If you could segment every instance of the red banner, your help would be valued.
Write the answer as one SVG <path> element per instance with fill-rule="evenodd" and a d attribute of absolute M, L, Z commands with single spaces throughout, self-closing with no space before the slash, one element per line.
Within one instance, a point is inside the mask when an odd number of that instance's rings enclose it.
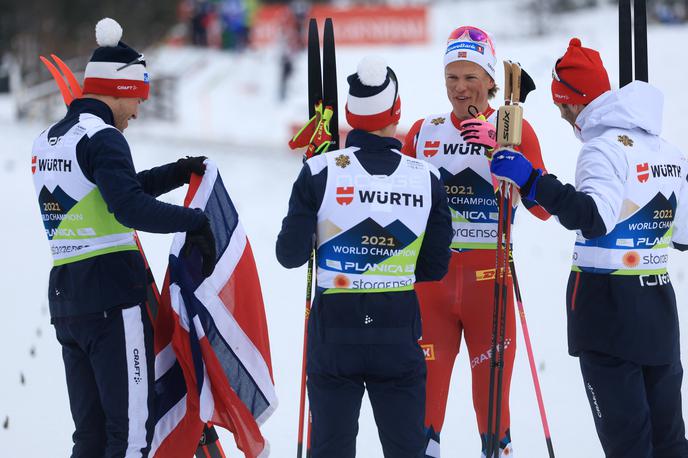
<path fill-rule="evenodd" d="M 322 5 L 314 5 L 307 16 L 317 18 L 321 28 L 325 18 L 332 17 L 337 46 L 421 44 L 427 43 L 429 36 L 427 22 L 427 10 L 424 6 L 404 7 L 397 8 L 384 6 L 338 8 Z M 279 38 L 287 35 L 284 29 L 294 20 L 287 6 L 263 6 L 256 14 L 251 33 L 251 41 L 254 46 L 260 47 L 272 44 Z M 302 25 L 303 34 L 307 33 L 307 24 Z"/>

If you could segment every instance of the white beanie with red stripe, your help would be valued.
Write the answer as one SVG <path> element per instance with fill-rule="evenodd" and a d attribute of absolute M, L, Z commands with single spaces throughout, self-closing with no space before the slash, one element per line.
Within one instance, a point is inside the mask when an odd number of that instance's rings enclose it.
<path fill-rule="evenodd" d="M 94 52 L 85 70 L 83 89 L 84 94 L 95 94 L 122 97 L 147 99 L 149 92 L 149 75 L 146 69 L 146 63 L 143 55 L 121 41 L 122 33 L 122 27 L 114 20 L 110 18 L 104 18 L 98 22 L 95 29 L 96 33 L 96 40 L 99 46 Z"/>
<path fill-rule="evenodd" d="M 367 131 L 373 131 L 380 130 L 399 121 L 401 110 L 401 103 L 398 91 L 398 82 L 394 73 L 386 64 L 383 59 L 376 57 L 366 57 L 358 64 L 357 73 L 351 75 L 347 78 L 349 89 L 346 106 L 346 118 L 351 127 Z"/>

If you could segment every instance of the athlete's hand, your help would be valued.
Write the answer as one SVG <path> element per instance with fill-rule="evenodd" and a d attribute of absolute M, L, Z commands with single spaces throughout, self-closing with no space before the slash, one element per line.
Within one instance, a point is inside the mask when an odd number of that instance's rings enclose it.
<path fill-rule="evenodd" d="M 185 183 L 189 183 L 191 175 L 194 174 L 203 175 L 205 171 L 205 166 L 204 161 L 208 158 L 204 156 L 192 157 L 187 155 L 185 158 L 179 159 L 176 163 L 177 171 L 184 181 Z"/>
<path fill-rule="evenodd" d="M 535 201 L 535 191 L 537 181 L 542 174 L 541 169 L 535 169 L 527 158 L 517 151 L 508 148 L 504 148 L 494 152 L 490 166 L 492 174 L 498 179 L 512 183 L 518 187 L 523 197 L 531 201 Z"/>
<path fill-rule="evenodd" d="M 210 276 L 215 268 L 216 260 L 216 245 L 214 236 L 209 221 L 206 216 L 204 223 L 199 227 L 193 230 L 187 231 L 185 244 L 181 251 L 184 256 L 190 256 L 195 248 L 202 257 L 202 273 L 204 277 Z"/>
<path fill-rule="evenodd" d="M 459 126 L 460 133 L 464 141 L 470 144 L 476 144 L 485 147 L 489 154 L 497 146 L 496 137 L 496 127 L 487 121 L 483 115 L 481 115 L 476 118 L 470 119 L 462 121 Z"/>

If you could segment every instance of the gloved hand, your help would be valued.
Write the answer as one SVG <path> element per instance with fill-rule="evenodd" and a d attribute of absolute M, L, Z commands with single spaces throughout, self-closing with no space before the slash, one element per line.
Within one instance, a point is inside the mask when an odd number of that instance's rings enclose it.
<path fill-rule="evenodd" d="M 529 160 L 519 152 L 508 148 L 498 150 L 494 153 L 490 164 L 491 172 L 496 178 L 513 183 L 519 188 L 522 197 L 535 202 L 535 194 L 537 182 L 543 172 L 539 169 L 534 169 Z"/>
<path fill-rule="evenodd" d="M 193 157 L 187 156 L 183 158 L 176 161 L 177 167 L 177 172 L 187 185 L 190 181 L 190 178 L 193 173 L 200 175 L 203 175 L 205 171 L 205 166 L 204 161 L 208 158 L 204 156 Z"/>
<path fill-rule="evenodd" d="M 206 217 L 205 222 L 199 227 L 193 230 L 187 231 L 185 244 L 182 249 L 182 255 L 187 257 L 191 255 L 194 248 L 199 252 L 202 258 L 202 275 L 206 277 L 210 276 L 215 268 L 216 260 L 216 245 L 214 236 L 210 226 L 210 222 Z"/>
<path fill-rule="evenodd" d="M 496 138 L 496 127 L 487 121 L 483 115 L 479 115 L 477 118 L 469 119 L 462 121 L 460 125 L 460 133 L 464 141 L 471 144 L 476 144 L 485 147 L 490 154 L 497 145 Z"/>

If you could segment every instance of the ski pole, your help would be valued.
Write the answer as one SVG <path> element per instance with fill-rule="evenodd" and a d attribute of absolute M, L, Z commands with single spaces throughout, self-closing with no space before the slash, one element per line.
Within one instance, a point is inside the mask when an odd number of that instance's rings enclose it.
<path fill-rule="evenodd" d="M 647 23 L 646 0 L 634 0 L 633 14 L 634 28 L 634 34 L 633 36 L 635 57 L 635 79 L 641 81 L 648 82 L 648 59 L 647 36 Z"/>
<path fill-rule="evenodd" d="M 633 58 L 632 35 L 632 31 L 631 0 L 619 0 L 619 9 L 618 14 L 619 22 L 618 26 L 619 40 L 619 74 L 620 82 L 619 86 L 622 87 L 630 83 L 633 79 Z"/>
<path fill-rule="evenodd" d="M 498 435 L 498 431 L 493 433 L 494 418 L 493 417 L 495 397 L 495 379 L 498 361 L 497 359 L 498 343 L 499 318 L 500 300 L 502 296 L 499 274 L 503 233 L 503 226 L 502 222 L 504 209 L 504 202 L 502 190 L 502 183 L 500 182 L 498 186 L 499 192 L 497 240 L 495 266 L 494 289 L 494 301 L 490 358 L 490 369 L 488 399 L 488 415 L 486 437 L 486 457 L 491 458 L 495 440 L 493 436 Z"/>
<path fill-rule="evenodd" d="M 306 387 L 306 373 L 308 323 L 311 307 L 312 281 L 315 250 L 312 250 L 309 259 L 307 268 L 305 317 L 304 324 L 301 381 L 300 390 L 298 430 L 297 447 L 297 458 L 301 458 L 303 454 L 304 420 L 305 413 Z M 307 456 L 309 455 L 310 441 L 307 439 Z M 308 435 L 310 437 L 310 414 L 309 416 Z"/>
<path fill-rule="evenodd" d="M 555 458 L 547 417 L 536 367 L 530 338 L 523 304 L 515 269 L 515 263 L 511 257 L 509 263 L 513 281 L 519 315 L 525 343 L 532 377 L 539 409 L 547 446 L 549 458 Z"/>
<path fill-rule="evenodd" d="M 514 189 L 511 184 L 501 182 L 498 184 L 499 198 L 495 280 L 495 302 L 493 318 L 489 396 L 488 405 L 488 422 L 486 446 L 486 456 L 490 458 L 499 456 L 500 446 L 500 430 L 503 381 L 504 349 L 506 330 L 506 318 L 509 288 L 508 283 L 508 263 L 510 258 Z M 531 77 L 521 68 L 520 64 L 504 60 L 505 80 L 504 91 L 506 103 L 499 109 L 497 123 L 497 143 L 502 147 L 513 147 L 521 144 L 523 111 L 521 105 L 531 91 L 535 89 L 535 85 Z M 497 379 L 495 388 L 495 374 Z"/>
<path fill-rule="evenodd" d="M 497 346 L 498 354 L 495 417 L 495 431 L 493 447 L 494 458 L 498 458 L 500 449 L 500 433 L 502 406 L 503 388 L 504 360 L 506 333 L 506 321 L 508 302 L 507 295 L 510 291 L 508 284 L 508 259 L 510 250 L 511 238 L 511 218 L 513 214 L 513 207 L 512 203 L 513 193 L 513 188 L 511 184 L 504 183 L 502 187 L 503 212 L 504 213 L 501 220 L 504 227 L 502 231 L 502 248 L 500 252 L 499 270 L 495 273 L 500 275 L 501 293 L 499 314 L 500 314 L 499 342 Z"/>

